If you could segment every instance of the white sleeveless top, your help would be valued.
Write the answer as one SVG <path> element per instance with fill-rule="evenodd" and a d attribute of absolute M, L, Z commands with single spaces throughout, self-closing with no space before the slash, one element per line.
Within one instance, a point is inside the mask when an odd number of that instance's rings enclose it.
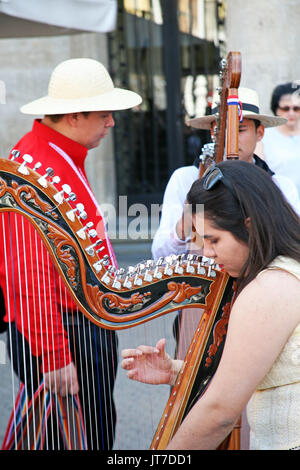
<path fill-rule="evenodd" d="M 250 427 L 250 449 L 265 450 L 286 450 L 300 447 L 300 323 L 295 329 L 270 370 L 252 396 L 247 406 L 247 416 Z M 282 269 L 294 275 L 300 280 L 300 263 L 286 257 L 279 256 L 271 263 L 267 269 Z"/>

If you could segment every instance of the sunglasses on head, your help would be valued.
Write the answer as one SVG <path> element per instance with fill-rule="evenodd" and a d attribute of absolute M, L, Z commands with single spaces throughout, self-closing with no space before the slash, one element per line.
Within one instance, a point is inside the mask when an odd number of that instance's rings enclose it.
<path fill-rule="evenodd" d="M 278 109 L 282 110 L 280 111 L 289 112 L 291 110 L 293 110 L 295 112 L 299 112 L 300 110 L 300 106 L 278 106 Z"/>
<path fill-rule="evenodd" d="M 238 203 L 241 209 L 244 219 L 246 219 L 246 215 L 243 207 L 234 187 L 230 181 L 225 177 L 220 168 L 214 164 L 207 168 L 202 177 L 202 181 L 203 181 L 202 185 L 203 189 L 209 191 L 213 189 L 221 181 L 227 188 Z"/>

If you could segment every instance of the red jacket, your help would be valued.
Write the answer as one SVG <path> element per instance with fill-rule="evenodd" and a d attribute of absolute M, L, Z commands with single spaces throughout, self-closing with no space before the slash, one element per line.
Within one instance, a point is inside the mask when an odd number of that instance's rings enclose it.
<path fill-rule="evenodd" d="M 31 347 L 32 353 L 36 356 L 42 356 L 42 372 L 60 368 L 68 364 L 72 360 L 69 350 L 67 336 L 62 324 L 62 312 L 76 311 L 76 306 L 64 287 L 45 248 L 36 232 L 28 221 L 20 215 L 14 214 L 2 213 L 0 217 L 1 228 L 0 233 L 0 252 L 1 256 L 0 271 L 0 282 L 5 296 L 6 308 L 6 315 L 5 320 L 11 322 L 15 321 L 17 327 L 24 335 Z M 22 162 L 22 154 L 31 154 L 34 160 L 30 167 L 39 161 L 43 164 L 37 171 L 43 175 L 49 166 L 62 179 L 57 185 L 58 191 L 62 184 L 68 184 L 78 198 L 71 205 L 82 203 L 88 215 L 87 222 L 92 221 L 100 239 L 104 240 L 101 257 L 106 254 L 110 255 L 111 264 L 116 264 L 114 253 L 107 235 L 101 211 L 88 182 L 83 164 L 88 153 L 86 148 L 41 123 L 39 120 L 35 120 L 32 130 L 19 141 L 14 148 L 20 151 L 19 161 Z"/>

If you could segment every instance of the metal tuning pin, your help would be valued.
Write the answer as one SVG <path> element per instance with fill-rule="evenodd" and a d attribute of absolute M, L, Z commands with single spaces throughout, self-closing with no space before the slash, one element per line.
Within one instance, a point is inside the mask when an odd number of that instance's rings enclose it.
<path fill-rule="evenodd" d="M 93 266 L 97 274 L 102 270 L 103 266 L 106 266 L 109 262 L 109 255 L 104 255 L 104 257 L 95 263 L 94 262 Z"/>
<path fill-rule="evenodd" d="M 186 272 L 189 273 L 193 274 L 195 272 L 195 268 L 191 264 L 194 260 L 194 255 L 190 254 L 187 257 L 188 260 L 186 268 Z"/>
<path fill-rule="evenodd" d="M 169 266 L 172 265 L 173 260 L 172 256 L 168 256 L 165 258 L 166 264 L 164 271 L 164 274 L 167 275 L 171 276 L 173 273 L 173 269 Z"/>
<path fill-rule="evenodd" d="M 154 262 L 153 260 L 147 260 L 145 266 L 145 271 L 143 279 L 146 282 L 152 282 L 153 278 L 149 271 L 151 267 L 152 269 Z"/>
<path fill-rule="evenodd" d="M 119 278 L 124 274 L 125 270 L 122 268 L 120 268 L 120 269 L 116 271 L 116 275 L 113 281 L 112 286 L 113 288 L 117 289 L 121 289 L 122 286 L 120 281 Z"/>
<path fill-rule="evenodd" d="M 33 157 L 32 156 L 28 154 L 24 154 L 22 158 L 23 158 L 24 161 L 23 162 L 18 168 L 17 171 L 22 174 L 24 175 L 28 175 L 29 173 L 29 171 L 26 165 L 29 163 L 32 163 L 33 159 Z"/>
<path fill-rule="evenodd" d="M 223 58 L 220 63 L 220 65 L 221 69 L 225 69 L 227 65 L 227 60 L 224 58 Z"/>
<path fill-rule="evenodd" d="M 197 270 L 197 274 L 202 275 L 206 275 L 206 271 L 204 263 L 203 258 L 201 258 L 201 261 L 198 261 Z"/>
<path fill-rule="evenodd" d="M 145 267 L 144 264 L 140 263 L 136 268 L 135 270 L 137 271 L 134 277 L 134 285 L 136 285 L 141 286 L 143 282 L 141 278 L 140 279 L 141 272 L 144 268 Z"/>
<path fill-rule="evenodd" d="M 216 277 L 216 273 L 213 268 L 214 266 L 215 268 L 215 263 L 213 259 L 210 259 L 209 262 L 209 264 L 207 276 L 210 277 Z"/>
<path fill-rule="evenodd" d="M 36 171 L 40 168 L 41 168 L 42 164 L 41 162 L 38 162 L 34 165 L 33 170 Z"/>
<path fill-rule="evenodd" d="M 66 202 L 70 201 L 74 201 L 72 202 L 76 201 L 77 197 L 75 193 L 74 192 L 70 192 L 68 196 L 65 200 Z"/>
<path fill-rule="evenodd" d="M 57 193 L 53 196 L 55 200 L 56 200 L 59 205 L 62 204 L 65 198 L 65 194 L 70 195 L 71 191 L 71 189 L 69 185 L 68 184 L 64 184 L 62 185 L 62 189 L 61 191 Z"/>
<path fill-rule="evenodd" d="M 111 281 L 111 274 L 113 274 L 116 269 L 112 266 L 108 266 L 107 269 L 107 270 L 103 276 L 102 275 L 101 281 L 107 285 L 109 285 Z"/>
<path fill-rule="evenodd" d="M 101 244 L 102 242 L 103 244 L 103 240 L 99 239 L 96 242 L 85 249 L 87 253 L 91 256 L 94 256 L 95 254 L 95 248 Z M 103 249 L 104 249 L 104 245 L 100 250 L 96 250 L 97 253 Z"/>
<path fill-rule="evenodd" d="M 130 289 L 132 286 L 132 277 L 135 271 L 135 268 L 133 266 L 129 266 L 128 269 L 127 274 L 124 281 L 123 286 Z"/>
<path fill-rule="evenodd" d="M 19 151 L 15 149 L 11 151 L 12 156 L 11 159 L 12 161 L 18 158 L 19 158 L 20 154 L 20 151 Z"/>
<path fill-rule="evenodd" d="M 183 265 L 181 265 L 185 255 L 183 254 L 181 255 L 176 256 L 176 262 L 174 272 L 177 274 L 183 274 L 184 270 L 182 266 Z"/>
<path fill-rule="evenodd" d="M 87 214 L 85 210 L 84 209 L 84 205 L 81 203 L 77 204 L 76 206 L 78 210 L 78 218 L 84 220 L 88 219 L 87 218 Z"/>
<path fill-rule="evenodd" d="M 53 185 L 57 184 L 61 181 L 60 177 L 56 175 L 56 176 L 53 177 L 51 182 Z"/>
<path fill-rule="evenodd" d="M 88 233 L 87 231 L 89 238 L 94 238 L 98 236 L 96 235 L 98 235 L 96 230 L 95 229 L 91 229 L 93 230 L 89 230 Z"/>
<path fill-rule="evenodd" d="M 47 188 L 48 184 L 48 178 L 52 177 L 54 176 L 54 172 L 52 168 L 51 169 L 50 167 L 46 169 L 46 173 L 38 179 L 38 182 L 42 187 Z"/>
<path fill-rule="evenodd" d="M 78 218 L 86 219 L 87 217 L 87 215 L 85 211 L 84 210 L 84 206 L 82 203 L 78 203 L 74 209 L 72 209 L 66 213 L 66 215 L 73 223 L 75 220 L 75 215 L 78 211 Z M 80 215 L 84 214 L 83 215 L 83 216 Z"/>
<path fill-rule="evenodd" d="M 88 222 L 86 225 L 76 232 L 79 237 L 84 240 L 86 239 L 86 231 L 94 225 L 93 222 Z"/>
<path fill-rule="evenodd" d="M 154 271 L 153 277 L 159 279 L 163 278 L 162 277 L 162 273 L 159 268 L 162 264 L 164 260 L 163 256 L 162 258 L 161 256 L 156 263 L 156 267 Z"/>

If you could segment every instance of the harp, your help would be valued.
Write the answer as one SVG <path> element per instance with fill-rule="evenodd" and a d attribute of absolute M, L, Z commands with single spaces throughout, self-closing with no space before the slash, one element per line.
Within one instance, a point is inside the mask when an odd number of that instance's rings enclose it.
<path fill-rule="evenodd" d="M 110 331 L 132 328 L 183 307 L 197 306 L 218 312 L 222 296 L 228 284 L 228 277 L 217 268 L 209 259 L 194 256 L 184 257 L 170 257 L 153 265 L 151 261 L 126 272 L 108 269 L 106 256 L 100 258 L 95 249 L 98 244 L 88 229 L 86 222 L 81 219 L 76 208 L 71 205 L 67 193 L 63 198 L 61 193 L 50 180 L 46 180 L 24 161 L 0 159 L 0 214 L 10 214 L 25 217 L 35 229 L 47 251 L 68 293 L 77 307 L 79 314 L 98 329 Z M 76 393 L 69 399 L 49 391 L 41 379 L 30 397 L 26 396 L 26 387 L 22 383 L 8 428 L 15 428 L 15 433 L 6 433 L 4 449 L 38 448 L 39 442 L 46 438 L 45 424 L 39 421 L 41 410 L 55 409 L 60 430 L 67 448 L 86 448 L 86 440 L 81 419 L 82 411 Z M 8 251 L 23 250 L 8 241 L 12 234 L 7 226 L 6 230 Z M 28 346 L 22 341 L 16 341 L 21 353 L 24 357 L 28 355 Z M 19 369 L 26 366 L 17 359 L 15 361 Z M 32 299 L 25 299 L 33 309 Z M 34 442 L 27 435 L 35 435 Z M 66 418 L 72 423 L 66 426 Z M 25 312 L 21 319 L 26 322 Z M 39 261 L 47 266 L 46 260 Z M 13 285 L 13 275 L 9 282 Z M 74 428 L 79 432 L 73 435 Z M 17 334 L 11 330 L 10 335 Z M 18 267 L 15 274 L 18 278 Z M 41 428 L 40 435 L 36 432 Z M 8 268 L 8 278 L 11 273 Z M 76 323 L 71 328 L 76 329 Z"/>
<path fill-rule="evenodd" d="M 194 344 L 205 344 L 199 356 L 199 348 L 191 348 L 189 352 L 193 358 L 193 377 L 186 373 L 186 369 L 178 386 L 178 397 L 184 392 L 184 403 L 188 403 L 190 390 L 196 383 L 198 369 L 202 367 L 205 358 L 205 366 L 217 363 L 212 359 L 217 356 L 214 346 L 216 342 L 215 322 L 219 325 L 226 324 L 227 301 L 232 295 L 232 281 L 207 259 L 191 255 L 185 259 L 181 257 L 170 257 L 155 264 L 143 262 L 127 272 L 115 271 L 107 268 L 107 257 L 99 258 L 97 251 L 98 241 L 93 238 L 88 224 L 83 223 L 78 206 L 72 205 L 70 198 L 61 194 L 51 182 L 51 177 L 47 180 L 25 163 L 0 159 L 0 212 L 21 215 L 28 219 L 46 247 L 67 292 L 77 307 L 77 316 L 83 316 L 89 323 L 108 331 L 122 330 L 132 328 L 179 309 L 197 307 L 206 309 L 207 313 L 197 331 Z M 47 433 L 43 427 L 45 423 L 39 422 L 40 410 L 56 409 L 57 421 L 51 425 L 59 426 L 67 448 L 86 448 L 86 438 L 82 425 L 80 403 L 74 393 L 71 400 L 50 394 L 41 380 L 38 391 L 29 400 L 24 395 L 24 387 L 21 387 L 17 402 L 13 412 L 10 425 L 14 422 L 18 434 L 13 436 L 5 435 L 5 448 L 36 448 Z M 213 367 L 204 370 L 205 377 L 201 386 L 205 387 L 213 371 Z M 177 425 L 186 410 L 186 406 L 176 413 Z M 35 433 L 34 443 L 23 436 Z M 162 435 L 161 431 L 155 438 L 156 446 Z M 41 432 L 38 436 L 34 428 L 41 427 Z M 72 423 L 66 428 L 66 418 Z M 176 429 L 172 427 L 168 440 Z M 10 244 L 9 249 L 17 249 Z M 78 432 L 73 434 L 75 428 Z"/>

